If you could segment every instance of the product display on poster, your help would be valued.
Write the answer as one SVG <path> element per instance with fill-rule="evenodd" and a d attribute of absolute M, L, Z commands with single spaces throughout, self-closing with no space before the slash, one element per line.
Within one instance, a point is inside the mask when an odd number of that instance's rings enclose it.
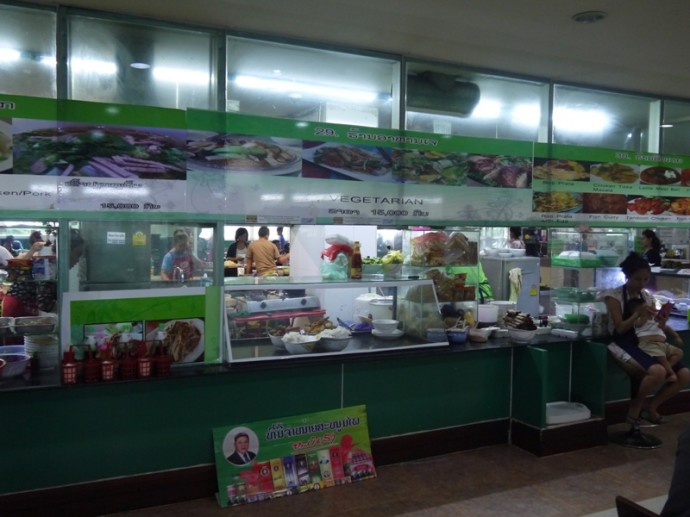
<path fill-rule="evenodd" d="M 212 429 L 219 491 L 217 495 L 219 503 L 222 507 L 254 502 L 374 478 L 376 473 L 371 451 L 365 405 L 340 409 Z"/>

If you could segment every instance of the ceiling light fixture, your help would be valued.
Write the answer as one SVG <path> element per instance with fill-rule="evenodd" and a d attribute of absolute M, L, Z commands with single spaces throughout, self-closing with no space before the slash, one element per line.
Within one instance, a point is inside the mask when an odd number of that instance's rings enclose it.
<path fill-rule="evenodd" d="M 584 24 L 589 24 L 598 22 L 602 20 L 607 17 L 607 13 L 603 11 L 585 11 L 572 15 L 571 19 L 577 23 Z"/>
<path fill-rule="evenodd" d="M 664 123 L 659 126 L 662 128 L 672 128 L 673 126 L 673 124 L 668 123 Z"/>
<path fill-rule="evenodd" d="M 147 63 L 139 62 L 133 62 L 129 64 L 131 68 L 142 70 L 151 68 L 151 65 Z"/>
<path fill-rule="evenodd" d="M 314 84 L 288 80 L 267 78 L 245 75 L 237 75 L 234 79 L 234 83 L 239 87 L 267 91 L 274 93 L 280 93 L 290 95 L 297 94 L 315 97 L 360 103 L 368 103 L 373 102 L 379 98 L 379 94 L 373 91 L 361 90 L 348 88 Z"/>

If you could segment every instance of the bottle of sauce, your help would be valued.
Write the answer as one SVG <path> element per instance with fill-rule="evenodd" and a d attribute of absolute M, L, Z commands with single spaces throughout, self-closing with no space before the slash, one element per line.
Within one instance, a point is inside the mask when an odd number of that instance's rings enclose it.
<path fill-rule="evenodd" d="M 351 260 L 351 271 L 350 275 L 351 279 L 362 279 L 362 259 L 359 241 L 354 241 L 354 247 L 353 252 Z"/>

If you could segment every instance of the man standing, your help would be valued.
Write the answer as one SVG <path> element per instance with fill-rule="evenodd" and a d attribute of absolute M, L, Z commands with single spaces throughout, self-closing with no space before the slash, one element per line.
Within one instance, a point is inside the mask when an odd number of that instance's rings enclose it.
<path fill-rule="evenodd" d="M 278 241 L 279 241 L 278 245 L 279 251 L 281 254 L 285 253 L 286 249 L 286 241 L 283 235 L 283 229 L 282 225 L 277 227 Z"/>
<path fill-rule="evenodd" d="M 281 255 L 276 245 L 269 241 L 269 228 L 263 225 L 259 230 L 259 239 L 251 242 L 247 250 L 246 259 L 246 270 L 247 274 L 251 274 L 252 268 L 255 267 L 257 276 L 275 275 L 277 272 L 277 263 L 284 264 L 289 260 L 289 253 Z"/>

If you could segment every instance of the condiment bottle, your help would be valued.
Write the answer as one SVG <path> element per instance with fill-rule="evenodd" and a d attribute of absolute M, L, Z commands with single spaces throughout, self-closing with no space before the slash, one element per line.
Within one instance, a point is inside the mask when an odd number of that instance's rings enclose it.
<path fill-rule="evenodd" d="M 128 333 L 124 333 L 120 341 L 119 370 L 120 378 L 125 379 L 132 379 L 136 377 L 137 373 L 137 358 L 133 355 L 131 337 Z"/>
<path fill-rule="evenodd" d="M 106 381 L 114 380 L 116 373 L 115 374 L 116 366 L 116 362 L 112 356 L 112 349 L 108 344 L 105 348 L 101 349 L 100 355 L 102 360 L 100 361 L 101 367 L 101 380 Z"/>
<path fill-rule="evenodd" d="M 95 352 L 89 346 L 86 351 L 86 357 L 83 363 L 83 368 L 84 382 L 89 383 L 96 382 L 99 380 L 101 367 L 100 362 L 95 356 Z"/>
<path fill-rule="evenodd" d="M 351 268 L 350 277 L 353 279 L 362 279 L 362 259 L 359 241 L 355 241 L 354 246 L 353 253 L 351 259 Z"/>
<path fill-rule="evenodd" d="M 156 334 L 156 338 L 154 348 L 156 352 L 155 360 L 155 374 L 160 377 L 169 375 L 171 371 L 172 357 L 170 356 L 168 348 L 165 343 L 166 335 L 165 328 L 165 324 L 160 324 Z"/>
<path fill-rule="evenodd" d="M 63 384 L 68 385 L 76 384 L 77 380 L 77 364 L 74 353 L 71 349 L 64 352 L 61 366 L 62 372 L 62 380 Z"/>
<path fill-rule="evenodd" d="M 147 354 L 146 343 L 143 341 L 139 341 L 137 344 L 137 374 L 139 378 L 147 378 L 151 376 L 152 364 L 151 358 Z"/>

